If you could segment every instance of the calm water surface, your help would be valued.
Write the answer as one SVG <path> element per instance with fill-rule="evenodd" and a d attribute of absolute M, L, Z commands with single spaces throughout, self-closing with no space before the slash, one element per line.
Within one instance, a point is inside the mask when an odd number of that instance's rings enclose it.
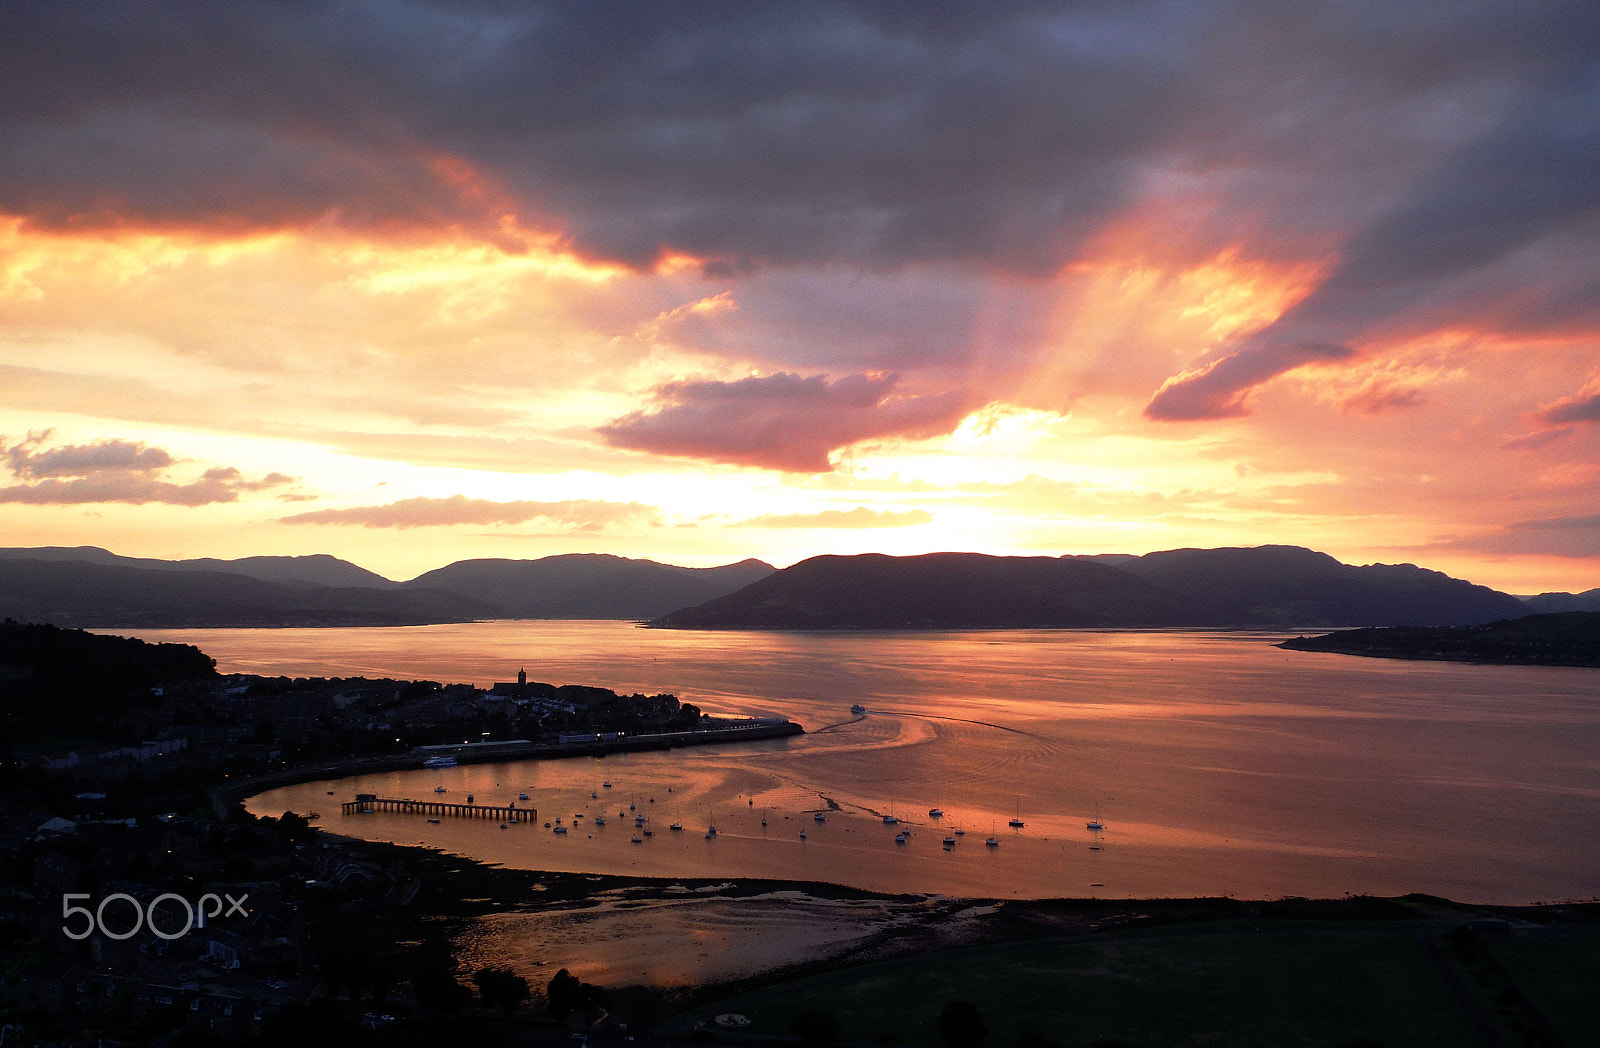
<path fill-rule="evenodd" d="M 1281 651 L 1265 633 L 1029 631 L 842 635 L 653 631 L 615 622 L 518 621 L 407 628 L 143 631 L 145 639 L 195 642 L 229 672 L 415 678 L 488 685 L 526 667 L 531 680 L 675 694 L 719 714 L 787 714 L 809 734 L 773 743 L 379 775 L 272 790 L 248 802 L 257 814 L 320 810 L 324 829 L 374 839 L 436 847 L 486 861 L 534 869 L 677 877 L 759 877 L 836 882 L 875 890 L 1017 897 L 1399 894 L 1415 890 L 1488 903 L 1600 896 L 1600 671 L 1399 662 Z M 507 801 L 526 790 L 539 821 L 515 826 L 405 815 L 340 816 L 337 803 L 360 791 L 430 799 L 442 784 L 451 798 Z M 582 815 L 566 837 L 544 829 L 543 822 Z M 636 814 L 655 832 L 634 845 Z M 1106 828 L 1098 836 L 1085 826 L 1098 813 Z"/>

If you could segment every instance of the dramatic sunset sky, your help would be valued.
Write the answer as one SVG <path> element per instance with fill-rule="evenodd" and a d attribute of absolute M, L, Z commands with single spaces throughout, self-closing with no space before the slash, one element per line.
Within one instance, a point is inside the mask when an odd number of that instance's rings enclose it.
<path fill-rule="evenodd" d="M 756 555 L 780 565 L 821 552 L 1136 553 L 1185 546 L 1301 543 L 1354 563 L 1410 561 L 1519 593 L 1600 587 L 1600 5 L 1586 2 L 1085 2 L 1081 3 L 605 2 L 6 2 L 0 12 L 0 546 L 96 544 L 130 556 L 175 557 L 331 553 L 399 579 L 461 558 L 603 552 L 702 566 Z"/>

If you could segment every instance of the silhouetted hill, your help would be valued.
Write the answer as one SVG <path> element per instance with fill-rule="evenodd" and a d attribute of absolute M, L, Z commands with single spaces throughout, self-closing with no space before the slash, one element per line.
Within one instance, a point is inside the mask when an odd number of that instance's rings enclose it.
<path fill-rule="evenodd" d="M 26 624 L 7 619 L 0 623 L 0 736 L 9 744 L 24 743 L 40 736 L 109 738 L 108 722 L 151 699 L 152 685 L 215 677 L 215 661 L 192 645 L 167 643 L 153 644 L 131 638 L 99 635 L 42 624 Z"/>
<path fill-rule="evenodd" d="M 1549 592 L 1533 596 L 1521 598 L 1529 610 L 1538 613 L 1583 612 L 1600 612 L 1600 587 L 1579 593 Z"/>
<path fill-rule="evenodd" d="M 1348 566 L 1324 554 L 1296 547 L 1270 546 L 1251 549 L 1175 550 L 1138 557 L 1123 555 L 1054 558 L 940 554 L 899 558 L 878 555 L 814 557 L 727 596 L 660 617 L 653 626 L 707 629 L 976 628 L 1100 626 L 1266 627 L 1415 624 L 1446 625 L 1489 621 L 1525 610 L 1517 598 L 1412 565 Z"/>
<path fill-rule="evenodd" d="M 407 587 L 427 586 L 499 606 L 511 617 L 546 618 L 649 619 L 673 610 L 731 593 L 776 571 L 771 565 L 752 559 L 712 568 L 690 568 L 600 554 L 570 554 L 531 560 L 483 559 L 461 561 L 430 571 L 403 585 Z"/>
<path fill-rule="evenodd" d="M 1186 549 L 1157 552 L 1134 558 L 1116 556 L 1087 558 L 1119 567 L 1180 597 L 1186 603 L 1186 624 L 1201 626 L 1322 626 L 1455 625 L 1486 622 L 1525 614 L 1528 608 L 1513 596 L 1410 564 L 1351 566 L 1326 554 L 1295 546 L 1271 545 L 1251 548 Z"/>
<path fill-rule="evenodd" d="M 207 558 L 172 560 L 124 557 L 95 546 L 75 547 L 24 547 L 0 548 L 0 559 L 64 561 L 81 561 L 97 564 L 165 571 L 215 571 L 278 582 L 341 587 L 395 588 L 398 583 L 354 564 L 325 554 L 302 556 L 256 556 L 230 560 Z"/>
<path fill-rule="evenodd" d="M 319 586 L 298 582 L 276 582 L 234 573 L 99 564 L 83 560 L 55 561 L 15 558 L 0 560 L 0 616 L 73 627 L 136 628 L 396 625 L 464 621 L 505 616 L 501 609 L 451 593 L 424 589 L 409 590 Z"/>
<path fill-rule="evenodd" d="M 652 625 L 673 628 L 722 629 L 840 629 L 998 628 L 1175 625 L 1181 620 L 1181 601 L 1118 569 L 1088 562 L 1048 557 L 999 557 L 967 553 L 941 553 L 910 557 L 894 557 L 878 554 L 815 557 L 791 566 L 737 592 L 657 619 Z"/>
<path fill-rule="evenodd" d="M 1312 638 L 1302 637 L 1283 642 L 1280 647 L 1298 650 L 1393 658 L 1457 661 L 1504 664 L 1600 666 L 1600 612 L 1572 612 L 1529 616 L 1479 625 L 1447 627 L 1395 627 L 1355 629 Z"/>

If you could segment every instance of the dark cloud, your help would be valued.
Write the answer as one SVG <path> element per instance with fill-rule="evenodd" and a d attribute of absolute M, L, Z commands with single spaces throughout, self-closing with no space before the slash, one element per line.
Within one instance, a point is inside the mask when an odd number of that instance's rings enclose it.
<path fill-rule="evenodd" d="M 895 396 L 897 376 L 850 375 L 831 382 L 824 376 L 781 373 L 729 382 L 687 381 L 665 384 L 654 391 L 660 407 L 615 419 L 598 431 L 612 445 L 655 453 L 795 472 L 816 473 L 831 471 L 830 453 L 869 439 L 931 437 L 951 432 L 964 416 L 979 406 L 966 395 L 954 392 L 921 396 Z"/>
<path fill-rule="evenodd" d="M 112 503 L 194 506 L 236 501 L 241 493 L 294 484 L 296 479 L 275 471 L 256 481 L 248 480 L 234 467 L 217 467 L 206 470 L 198 481 L 180 484 L 157 476 L 176 463 L 166 450 L 118 439 L 101 440 L 85 445 L 67 445 L 40 450 L 53 434 L 52 430 L 30 432 L 25 439 L 7 448 L 0 437 L 0 453 L 15 477 L 22 483 L 0 488 L 0 503 L 22 503 L 44 505 Z"/>
<path fill-rule="evenodd" d="M 410 3 L 266 2 L 243 5 L 184 0 L 72 4 L 12 1 L 1 6 L 0 207 L 54 225 L 133 221 L 275 225 L 328 221 L 357 226 L 466 226 L 493 237 L 503 212 L 560 225 L 586 253 L 645 264 L 669 247 L 712 259 L 727 270 L 769 263 L 840 261 L 873 267 L 952 260 L 1033 273 L 1054 271 L 1128 201 L 1168 174 L 1200 179 L 1234 200 L 1213 236 L 1232 238 L 1254 223 L 1276 247 L 1352 228 L 1350 220 L 1475 126 L 1480 107 L 1538 89 L 1594 46 L 1599 18 L 1591 6 L 1557 2 L 1377 3 L 996 0 L 980 5 L 764 0 L 694 4 L 426 0 Z M 1551 167 L 1537 166 L 1530 197 L 1570 190 Z M 1425 224 L 1450 201 L 1412 208 Z M 1538 160 L 1571 161 L 1554 140 Z M 1249 221 L 1260 205 L 1275 212 L 1265 224 Z M 1545 219 L 1525 205 L 1530 228 Z"/>
<path fill-rule="evenodd" d="M 1353 357 L 1364 337 L 1489 320 L 1504 332 L 1541 333 L 1600 318 L 1591 291 L 1600 277 L 1600 257 L 1594 246 L 1600 230 L 1600 124 L 1600 62 L 1592 49 L 1566 66 L 1557 66 L 1491 130 L 1470 142 L 1438 170 L 1419 180 L 1396 206 L 1348 239 L 1331 274 L 1307 297 L 1229 356 L 1168 381 L 1146 407 L 1146 416 L 1167 421 L 1242 415 L 1249 390 L 1306 362 Z M 1542 245 L 1531 273 L 1518 257 Z"/>
<path fill-rule="evenodd" d="M 848 510 L 827 510 L 806 514 L 781 514 L 765 515 L 740 522 L 738 526 L 777 528 L 818 528 L 853 529 L 915 526 L 933 521 L 932 514 L 924 510 L 894 511 L 877 511 L 858 506 Z"/>
<path fill-rule="evenodd" d="M 552 502 L 528 501 L 499 502 L 456 495 L 446 498 L 415 497 L 384 505 L 312 511 L 281 518 L 280 522 L 290 524 L 327 524 L 400 529 L 431 526 L 516 524 L 536 519 L 547 519 L 587 531 L 598 530 L 611 523 L 654 518 L 658 508 L 634 502 L 622 503 L 593 500 L 572 500 Z"/>
<path fill-rule="evenodd" d="M 1488 535 L 1438 544 L 1447 548 L 1459 548 L 1492 553 L 1558 556 L 1576 558 L 1600 558 L 1600 515 L 1587 515 L 1516 522 Z"/>
<path fill-rule="evenodd" d="M 1146 417 L 1165 421 L 1216 419 L 1247 414 L 1246 399 L 1252 389 L 1279 374 L 1309 362 L 1342 360 L 1352 356 L 1352 351 L 1346 346 L 1309 343 L 1280 343 L 1264 338 L 1191 372 L 1187 372 L 1168 380 L 1145 407 Z"/>
<path fill-rule="evenodd" d="M 1540 414 L 1544 422 L 1553 426 L 1573 423 L 1600 422 L 1600 389 L 1595 389 L 1562 400 L 1544 409 Z"/>

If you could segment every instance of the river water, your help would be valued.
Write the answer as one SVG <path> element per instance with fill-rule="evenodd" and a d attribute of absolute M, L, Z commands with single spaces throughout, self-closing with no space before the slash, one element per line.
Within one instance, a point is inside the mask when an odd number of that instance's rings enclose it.
<path fill-rule="evenodd" d="M 1281 635 L 1231 632 L 999 631 L 995 632 L 795 634 L 653 631 L 620 622 L 505 621 L 407 628 L 141 631 L 141 637 L 199 644 L 225 672 L 414 678 L 487 685 L 526 668 L 530 680 L 674 694 L 719 714 L 786 714 L 809 732 L 795 739 L 644 754 L 392 773 L 271 790 L 248 801 L 256 814 L 319 810 L 322 828 L 369 839 L 427 845 L 481 860 L 530 869 L 684 878 L 754 877 L 831 882 L 880 891 L 997 897 L 1316 896 L 1426 892 L 1474 902 L 1526 902 L 1600 896 L 1600 669 L 1463 666 L 1292 652 L 1272 646 Z M 514 825 L 398 814 L 341 815 L 337 803 L 359 792 L 432 799 L 441 785 L 452 799 L 505 802 L 526 791 L 539 819 Z M 571 833 L 544 828 L 559 815 Z"/>

